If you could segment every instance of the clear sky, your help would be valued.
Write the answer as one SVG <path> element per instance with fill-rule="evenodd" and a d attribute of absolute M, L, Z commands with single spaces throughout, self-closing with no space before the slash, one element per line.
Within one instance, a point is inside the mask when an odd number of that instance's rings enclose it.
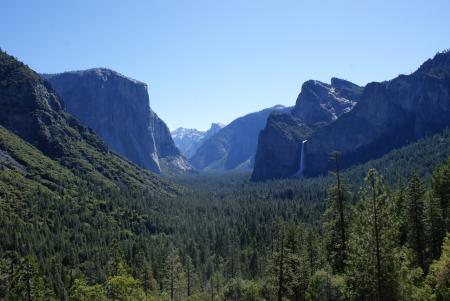
<path fill-rule="evenodd" d="M 37 71 L 49 73 L 98 67 L 107 67 L 147 83 L 149 88 L 151 106 L 166 122 L 171 129 L 181 126 L 206 129 L 212 121 L 227 123 L 242 115 L 278 104 L 293 105 L 303 82 L 309 79 L 328 81 L 334 76 L 350 80 L 360 84 L 393 78 L 400 73 L 411 73 L 419 64 L 439 51 L 450 47 L 450 0 L 392 0 L 388 1 L 340 0 L 327 1 L 275 0 L 203 0 L 125 0 L 0 0 L 0 47 L 23 61 Z"/>

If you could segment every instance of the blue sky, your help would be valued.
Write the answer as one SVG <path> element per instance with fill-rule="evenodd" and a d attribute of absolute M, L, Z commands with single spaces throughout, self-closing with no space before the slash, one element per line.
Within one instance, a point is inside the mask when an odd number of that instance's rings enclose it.
<path fill-rule="evenodd" d="M 328 81 L 333 76 L 350 80 L 359 84 L 389 79 L 401 73 L 411 73 L 419 64 L 439 51 L 450 47 L 450 0 L 424 1 L 413 0 L 383 1 L 319 1 L 211 0 L 207 1 L 187 0 L 172 1 L 168 0 L 52 0 L 2 0 L 0 4 L 0 47 L 23 61 L 37 71 L 49 73 L 98 67 L 107 67 L 147 83 L 149 88 L 151 106 L 167 123 L 172 130 L 179 126 L 206 129 L 212 121 L 227 123 L 242 115 L 278 104 L 293 105 L 303 82 L 309 79 Z"/>

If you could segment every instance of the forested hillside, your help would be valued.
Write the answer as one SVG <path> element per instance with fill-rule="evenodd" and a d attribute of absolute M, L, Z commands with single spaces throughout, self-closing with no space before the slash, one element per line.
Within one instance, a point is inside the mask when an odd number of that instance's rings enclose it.
<path fill-rule="evenodd" d="M 450 1 L 295 1 L 225 1 L 148 0 L 42 1 L 0 0 L 0 301 L 450 301 L 450 47 Z"/>
<path fill-rule="evenodd" d="M 447 130 L 390 152 L 376 160 L 341 171 L 343 155 L 336 152 L 328 160 L 336 168 L 333 174 L 314 178 L 302 178 L 253 183 L 248 173 L 225 174 L 209 173 L 162 178 L 113 153 L 94 133 L 65 111 L 63 102 L 47 83 L 27 66 L 4 52 L 0 53 L 0 300 L 68 300 L 72 301 L 99 300 L 202 300 L 274 300 L 278 301 L 319 300 L 423 300 L 448 301 L 450 296 L 450 134 Z"/>
<path fill-rule="evenodd" d="M 450 163 L 443 163 L 450 152 L 450 137 L 448 132 L 428 138 L 388 154 L 379 160 L 342 172 L 338 189 L 335 175 L 321 178 L 250 183 L 248 174 L 227 175 L 209 174 L 171 179 L 179 184 L 168 192 L 145 192 L 137 186 L 132 189 L 118 189 L 114 186 L 100 186 L 77 176 L 3 128 L 1 134 L 2 165 L 1 180 L 1 226 L 0 297 L 9 300 L 345 300 L 447 300 L 449 292 L 450 241 L 444 237 L 449 230 Z M 368 170 L 375 166 L 379 171 Z"/>

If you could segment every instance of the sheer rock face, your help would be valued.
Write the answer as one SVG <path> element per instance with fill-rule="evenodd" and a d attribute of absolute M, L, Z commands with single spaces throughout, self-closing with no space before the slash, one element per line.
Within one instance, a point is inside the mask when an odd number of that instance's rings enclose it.
<path fill-rule="evenodd" d="M 379 83 L 371 83 L 366 86 L 360 101 L 350 113 L 344 115 L 336 121 L 314 133 L 306 145 L 306 166 L 305 173 L 309 175 L 325 174 L 331 167 L 327 159 L 330 153 L 335 150 L 342 151 L 342 166 L 346 167 L 366 161 L 380 156 L 391 150 L 415 141 L 420 138 L 441 131 L 450 125 L 450 52 L 437 54 L 434 58 L 427 61 L 415 72 L 408 76 L 402 75 L 390 81 Z"/>
<path fill-rule="evenodd" d="M 192 165 L 181 154 L 179 150 L 175 145 L 170 133 L 169 129 L 162 119 L 160 119 L 156 113 L 150 110 L 150 117 L 149 132 L 152 133 L 153 139 L 155 141 L 156 151 L 159 161 L 160 167 L 164 173 L 169 173 L 190 172 L 194 171 Z"/>
<path fill-rule="evenodd" d="M 307 139 L 318 129 L 336 120 L 342 115 L 351 111 L 361 97 L 363 88 L 345 80 L 332 78 L 330 85 L 316 80 L 310 80 L 304 83 L 292 112 L 283 114 L 272 114 L 269 118 L 266 126 L 259 136 L 257 151 L 252 179 L 256 181 L 280 178 L 284 178 L 292 176 L 298 171 L 299 166 L 301 145 L 302 141 Z"/>
<path fill-rule="evenodd" d="M 224 171 L 233 170 L 250 170 L 254 164 L 259 132 L 263 129 L 270 113 L 274 111 L 285 111 L 290 109 L 281 106 L 277 106 L 246 115 L 235 120 L 205 141 L 202 146 L 198 149 L 196 153 L 191 159 L 192 164 L 199 170 L 220 170 Z"/>
<path fill-rule="evenodd" d="M 269 117 L 265 128 L 259 133 L 258 146 L 256 154 L 254 170 L 252 176 L 252 180 L 257 181 L 288 177 L 294 174 L 298 170 L 300 159 L 301 144 L 298 141 L 306 140 L 310 135 L 313 130 L 299 120 L 290 113 L 272 113 Z"/>
<path fill-rule="evenodd" d="M 293 115 L 307 124 L 311 125 L 320 122 L 329 123 L 335 120 L 343 114 L 348 112 L 352 109 L 359 99 L 362 93 L 362 88 L 350 82 L 332 77 L 331 84 L 322 83 L 321 81 L 312 80 L 305 82 L 302 86 L 301 92 L 298 97 L 294 108 L 292 112 Z"/>
<path fill-rule="evenodd" d="M 30 68 L 4 52 L 0 51 L 0 126 L 13 133 L 36 148 L 46 156 L 58 162 L 78 175 L 96 181 L 100 184 L 114 184 L 120 186 L 135 185 L 157 190 L 170 187 L 155 175 L 122 158 L 111 152 L 108 148 L 91 129 L 84 126 L 75 118 L 64 110 L 64 104 L 52 87 Z M 21 162 L 14 162 L 4 150 L 0 155 L 0 160 L 21 169 Z"/>
<path fill-rule="evenodd" d="M 341 151 L 341 167 L 347 167 L 380 157 L 390 151 L 416 141 L 420 138 L 440 132 L 450 125 L 450 52 L 436 54 L 433 59 L 429 59 L 415 72 L 410 75 L 401 75 L 389 81 L 370 83 L 363 89 L 345 81 L 333 79 L 330 86 L 316 81 L 308 81 L 303 86 L 292 115 L 313 129 L 305 146 L 305 162 L 304 175 L 309 176 L 325 174 L 333 167 L 328 155 L 334 151 Z M 289 157 L 285 148 L 292 148 L 291 153 L 297 156 L 302 137 L 296 141 L 284 131 L 279 134 L 261 135 L 259 145 L 258 153 L 267 154 L 257 160 L 253 178 L 259 180 L 288 176 L 294 168 L 287 162 L 300 162 Z M 281 139 L 286 146 L 280 143 L 280 150 L 270 150 L 269 146 Z M 264 132 L 275 133 L 277 128 L 269 122 Z"/>
<path fill-rule="evenodd" d="M 149 98 L 146 84 L 126 77 L 112 70 L 98 68 L 81 71 L 68 72 L 51 75 L 43 75 L 62 98 L 64 100 L 67 111 L 79 119 L 81 123 L 93 129 L 112 150 L 145 168 L 158 173 L 161 171 L 160 160 L 166 156 L 181 156 L 168 133 L 167 127 L 164 123 L 149 107 Z M 180 158 L 181 162 L 186 159 Z M 186 166 L 190 165 L 186 161 Z"/>

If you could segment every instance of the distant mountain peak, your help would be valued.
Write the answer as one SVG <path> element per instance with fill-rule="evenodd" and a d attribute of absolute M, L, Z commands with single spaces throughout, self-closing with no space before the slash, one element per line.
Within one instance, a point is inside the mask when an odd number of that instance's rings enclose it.
<path fill-rule="evenodd" d="M 217 123 L 211 123 L 210 129 L 208 130 L 216 129 L 220 129 L 226 126 L 225 125 L 225 124 L 219 122 Z"/>
<path fill-rule="evenodd" d="M 186 128 L 180 127 L 173 131 L 171 133 L 173 139 L 175 144 L 184 156 L 190 158 L 194 155 L 197 150 L 204 142 L 206 140 L 221 130 L 225 125 L 221 123 L 212 123 L 210 128 L 206 131 L 201 131 L 194 128 Z"/>
<path fill-rule="evenodd" d="M 287 108 L 283 105 L 278 104 L 274 106 L 270 109 L 277 110 L 281 110 Z"/>
<path fill-rule="evenodd" d="M 250 169 L 253 167 L 259 133 L 264 127 L 270 114 L 275 111 L 280 112 L 284 110 L 287 111 L 291 109 L 278 105 L 273 107 L 264 109 L 258 112 L 250 113 L 236 119 L 206 140 L 191 159 L 194 166 L 200 170 L 219 170 L 223 171 L 241 169 Z"/>

